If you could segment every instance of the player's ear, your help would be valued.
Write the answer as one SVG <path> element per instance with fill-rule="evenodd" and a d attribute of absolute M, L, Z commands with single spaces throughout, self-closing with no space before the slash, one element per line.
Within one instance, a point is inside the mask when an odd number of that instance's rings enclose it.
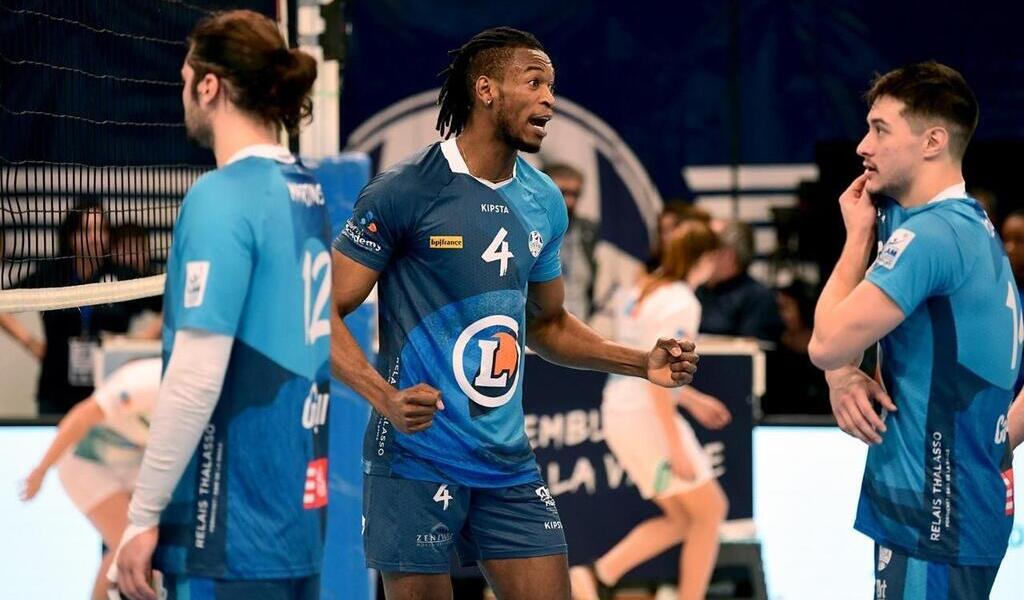
<path fill-rule="evenodd" d="M 213 73 L 206 73 L 197 85 L 198 99 L 200 105 L 207 106 L 217 99 L 221 95 L 224 90 L 224 82 Z"/>
<path fill-rule="evenodd" d="M 489 109 L 499 94 L 497 83 L 486 75 L 481 75 L 475 80 L 474 90 L 476 97 L 482 105 Z"/>
<path fill-rule="evenodd" d="M 925 158 L 933 158 L 939 155 L 948 148 L 949 138 L 949 132 L 944 126 L 935 126 L 929 128 L 924 132 L 923 143 L 923 153 Z"/>

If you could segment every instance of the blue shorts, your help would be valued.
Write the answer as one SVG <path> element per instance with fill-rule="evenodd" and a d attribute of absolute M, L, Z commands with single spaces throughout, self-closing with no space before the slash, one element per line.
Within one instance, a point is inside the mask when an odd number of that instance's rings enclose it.
<path fill-rule="evenodd" d="M 367 566 L 383 572 L 424 573 L 448 573 L 451 565 L 451 554 L 454 549 L 463 565 L 491 559 L 534 557 L 566 553 L 566 544 L 561 521 L 554 501 L 542 480 L 505 488 L 471 488 L 465 486 L 364 474 L 363 507 L 363 535 Z"/>
<path fill-rule="evenodd" d="M 320 596 L 320 574 L 307 577 L 292 579 L 258 580 L 232 581 L 182 575 L 164 575 L 164 588 L 167 592 L 166 597 L 158 592 L 158 598 L 169 600 L 318 600 Z"/>
<path fill-rule="evenodd" d="M 873 598 L 877 600 L 988 600 L 999 566 L 964 566 L 921 560 L 875 544 L 875 586 Z"/>

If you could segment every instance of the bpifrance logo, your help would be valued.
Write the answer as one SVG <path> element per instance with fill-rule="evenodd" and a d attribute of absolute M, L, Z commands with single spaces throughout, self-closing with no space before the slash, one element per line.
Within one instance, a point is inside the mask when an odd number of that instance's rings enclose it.
<path fill-rule="evenodd" d="M 484 407 L 491 408 L 502 406 L 514 396 L 518 384 L 520 367 L 519 323 L 507 315 L 492 315 L 481 319 L 468 326 L 459 336 L 453 348 L 452 363 L 456 381 L 462 392 L 474 402 Z"/>

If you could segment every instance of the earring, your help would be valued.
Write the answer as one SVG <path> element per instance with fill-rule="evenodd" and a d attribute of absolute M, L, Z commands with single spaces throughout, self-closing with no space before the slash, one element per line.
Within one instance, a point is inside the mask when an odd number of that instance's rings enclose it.
<path fill-rule="evenodd" d="M 491 98 L 486 101 L 486 104 L 488 107 L 491 106 L 492 102 Z"/>

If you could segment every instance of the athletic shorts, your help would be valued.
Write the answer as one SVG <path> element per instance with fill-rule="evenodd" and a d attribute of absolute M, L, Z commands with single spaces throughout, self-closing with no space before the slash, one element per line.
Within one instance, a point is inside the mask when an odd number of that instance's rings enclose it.
<path fill-rule="evenodd" d="M 463 565 L 470 565 L 482 560 L 544 556 L 566 553 L 566 544 L 560 518 L 554 501 L 542 480 L 505 488 L 474 488 L 458 485 L 364 474 L 363 507 L 363 537 L 367 566 L 385 572 L 420 573 L 446 573 L 450 571 L 452 550 L 456 552 Z"/>
<path fill-rule="evenodd" d="M 157 590 L 159 599 L 174 600 L 318 600 L 320 596 L 319 590 L 320 574 L 302 578 L 288 579 L 234 581 L 180 575 L 164 575 L 163 584 L 164 592 Z"/>
<path fill-rule="evenodd" d="M 675 417 L 677 435 L 692 465 L 696 477 L 692 480 L 684 480 L 675 475 L 669 466 L 669 444 L 652 406 L 650 410 L 643 408 L 633 408 L 626 410 L 602 410 L 602 427 L 607 445 L 645 499 L 664 498 L 688 492 L 714 479 L 714 472 L 709 458 L 696 438 L 691 426 L 677 413 Z"/>
<path fill-rule="evenodd" d="M 68 452 L 57 464 L 58 475 L 61 482 L 73 504 L 85 515 L 100 503 L 117 493 L 132 493 L 139 467 L 113 468 L 101 463 L 85 459 Z"/>
<path fill-rule="evenodd" d="M 927 561 L 911 557 L 898 551 L 875 544 L 875 585 L 873 598 L 877 600 L 988 600 L 999 566 L 963 566 Z"/>

